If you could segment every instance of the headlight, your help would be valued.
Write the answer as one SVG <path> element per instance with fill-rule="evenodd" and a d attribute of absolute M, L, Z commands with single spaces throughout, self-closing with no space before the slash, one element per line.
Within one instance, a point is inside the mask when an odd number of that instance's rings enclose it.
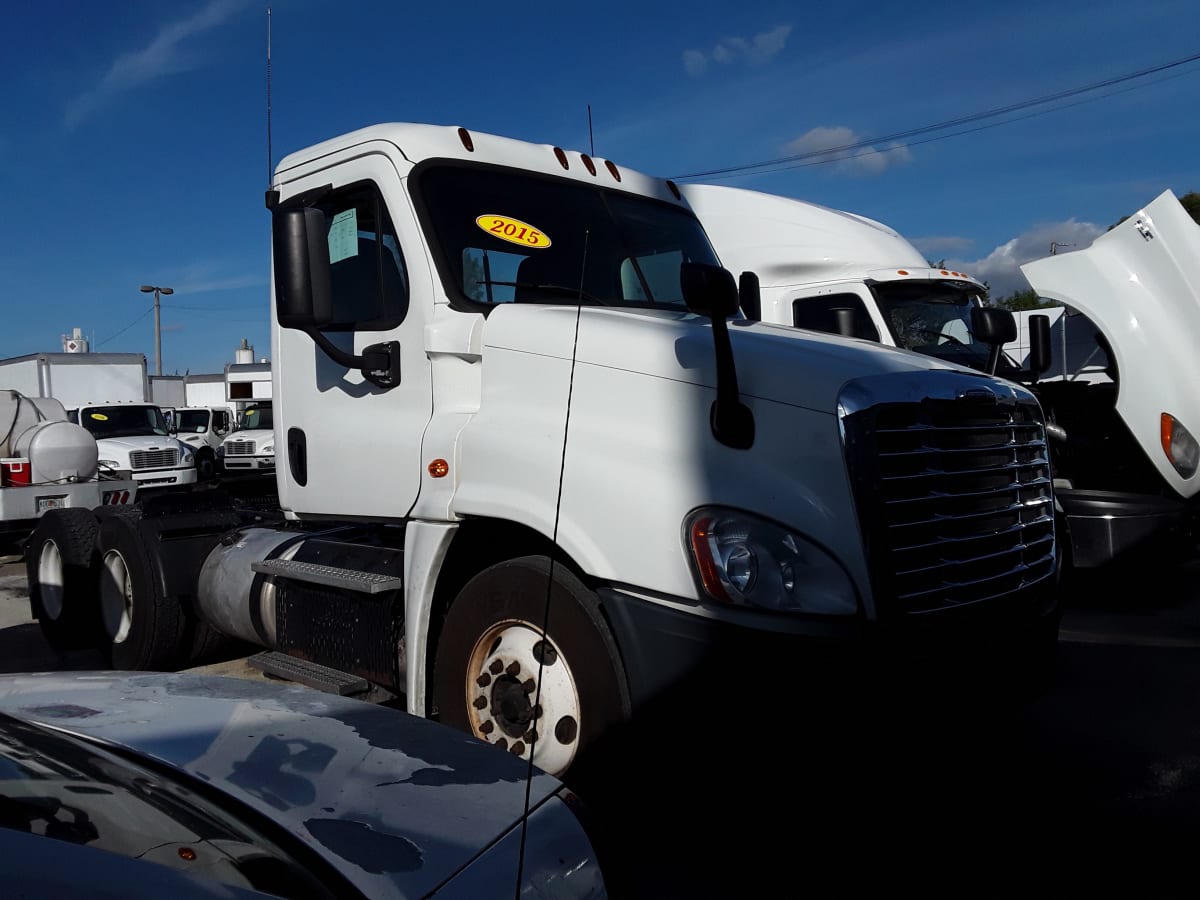
<path fill-rule="evenodd" d="M 772 522 L 734 510 L 706 508 L 691 513 L 685 524 L 685 532 L 700 583 L 706 593 L 715 600 L 729 604 L 787 611 L 831 615 L 853 615 L 858 611 L 857 595 L 849 576 L 834 558 L 815 544 Z"/>
<path fill-rule="evenodd" d="M 99 467 L 104 467 L 114 469 L 120 469 L 119 461 L 107 459 L 98 459 L 97 463 Z"/>
<path fill-rule="evenodd" d="M 274 447 L 273 443 L 264 446 L 261 451 L 262 454 L 267 455 L 274 455 Z"/>
<path fill-rule="evenodd" d="M 194 449 L 186 444 L 181 444 L 181 462 L 185 464 L 192 462 L 194 455 Z"/>
<path fill-rule="evenodd" d="M 1200 445 L 1185 427 L 1171 415 L 1165 412 L 1161 414 L 1160 427 L 1161 442 L 1168 459 L 1179 474 L 1186 479 L 1194 475 L 1200 462 Z"/>

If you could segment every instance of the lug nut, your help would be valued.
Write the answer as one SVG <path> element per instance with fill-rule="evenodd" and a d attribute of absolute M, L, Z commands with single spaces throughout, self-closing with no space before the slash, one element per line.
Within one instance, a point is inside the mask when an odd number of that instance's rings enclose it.
<path fill-rule="evenodd" d="M 533 708 L 531 718 L 535 720 L 541 717 L 543 713 L 543 708 L 540 704 L 536 704 Z"/>
<path fill-rule="evenodd" d="M 536 682 L 534 678 L 529 678 L 521 685 L 525 693 L 530 694 L 536 690 Z"/>
<path fill-rule="evenodd" d="M 480 724 L 479 729 L 485 735 L 492 733 L 495 727 L 493 720 L 488 720 Z"/>
<path fill-rule="evenodd" d="M 536 743 L 538 739 L 538 735 L 536 729 L 531 729 L 523 735 L 524 740 L 532 744 Z"/>
<path fill-rule="evenodd" d="M 521 669 L 519 662 L 515 661 L 509 665 L 505 671 L 511 676 L 515 676 L 519 674 Z"/>
<path fill-rule="evenodd" d="M 497 659 L 491 663 L 489 669 L 492 675 L 498 675 L 503 669 L 503 664 L 501 660 Z"/>
<path fill-rule="evenodd" d="M 496 746 L 502 749 L 507 749 L 508 746 L 506 738 L 500 737 L 496 743 Z"/>
<path fill-rule="evenodd" d="M 523 754 L 525 750 L 525 746 L 522 742 L 518 740 L 513 745 L 510 749 L 513 754 L 519 756 Z"/>
<path fill-rule="evenodd" d="M 556 662 L 558 655 L 553 646 L 548 641 L 543 640 L 537 642 L 532 649 L 533 656 L 542 666 L 551 666 Z"/>
<path fill-rule="evenodd" d="M 481 688 L 487 687 L 491 681 L 491 676 L 485 672 L 476 679 L 477 686 Z"/>
<path fill-rule="evenodd" d="M 488 706 L 488 699 L 484 696 L 479 696 L 472 702 L 475 709 L 482 710 Z"/>

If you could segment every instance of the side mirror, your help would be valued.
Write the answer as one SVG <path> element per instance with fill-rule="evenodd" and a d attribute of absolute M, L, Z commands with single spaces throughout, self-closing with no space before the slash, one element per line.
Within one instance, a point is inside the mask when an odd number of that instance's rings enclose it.
<path fill-rule="evenodd" d="M 280 327 L 307 330 L 320 327 L 332 320 L 329 253 L 327 240 L 328 224 L 324 214 L 319 208 L 278 208 L 272 215 L 272 244 L 274 267 L 276 314 Z"/>
<path fill-rule="evenodd" d="M 972 332 L 976 340 L 990 346 L 1001 345 L 1016 340 L 1017 330 L 1015 318 L 1011 311 L 997 307 L 975 307 L 971 309 Z"/>
<path fill-rule="evenodd" d="M 839 335 L 852 338 L 856 337 L 855 320 L 855 311 L 851 308 L 842 307 L 831 309 L 834 319 L 834 332 Z"/>
<path fill-rule="evenodd" d="M 1048 370 L 1052 362 L 1050 321 L 1048 316 L 1043 314 L 1037 314 L 1029 316 L 1030 349 L 1029 356 L 1029 367 L 1035 378 Z"/>
<path fill-rule="evenodd" d="M 681 265 L 680 276 L 682 295 L 690 311 L 711 318 L 724 320 L 734 315 L 739 309 L 738 291 L 732 274 L 723 268 L 700 263 L 686 262 Z"/>
<path fill-rule="evenodd" d="M 753 321 L 761 321 L 761 297 L 759 279 L 755 272 L 741 272 L 738 283 L 738 291 L 741 309 L 747 319 Z"/>

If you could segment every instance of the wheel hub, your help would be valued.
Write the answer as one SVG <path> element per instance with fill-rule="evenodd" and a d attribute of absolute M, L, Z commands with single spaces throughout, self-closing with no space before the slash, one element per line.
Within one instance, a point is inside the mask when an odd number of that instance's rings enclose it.
<path fill-rule="evenodd" d="M 534 763 L 552 774 L 562 774 L 577 753 L 579 739 L 580 702 L 573 675 L 559 648 L 549 638 L 543 639 L 538 628 L 527 622 L 511 620 L 493 625 L 477 640 L 472 656 L 466 688 L 466 699 L 473 732 L 480 738 L 526 760 L 532 755 Z"/>

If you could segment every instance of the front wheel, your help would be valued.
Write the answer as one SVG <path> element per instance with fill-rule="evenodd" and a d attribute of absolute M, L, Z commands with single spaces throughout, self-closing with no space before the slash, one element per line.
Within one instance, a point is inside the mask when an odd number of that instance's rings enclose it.
<path fill-rule="evenodd" d="M 195 465 L 197 473 L 197 480 L 201 482 L 207 482 L 215 478 L 217 474 L 217 462 L 215 453 L 211 449 L 205 448 L 197 452 L 195 458 Z"/>
<path fill-rule="evenodd" d="M 442 721 L 522 758 L 555 775 L 562 776 L 604 732 L 629 717 L 629 693 L 617 648 L 594 594 L 565 567 L 551 564 L 545 556 L 519 558 L 493 566 L 471 579 L 451 605 L 437 646 L 433 693 Z M 543 636 L 543 620 L 549 623 Z"/>

